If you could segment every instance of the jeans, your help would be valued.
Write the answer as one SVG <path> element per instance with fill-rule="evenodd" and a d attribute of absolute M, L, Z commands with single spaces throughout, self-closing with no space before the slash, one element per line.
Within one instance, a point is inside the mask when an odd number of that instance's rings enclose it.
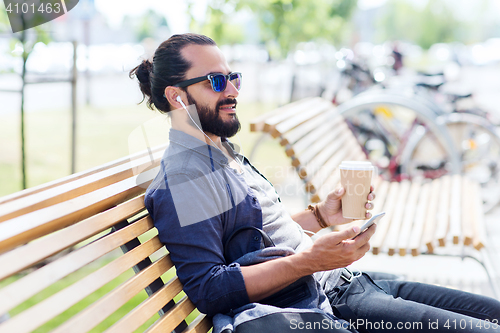
<path fill-rule="evenodd" d="M 500 332 L 500 302 L 492 298 L 437 286 L 399 280 L 373 280 L 367 273 L 357 277 L 350 283 L 345 284 L 326 292 L 333 307 L 340 304 L 346 304 L 356 317 L 350 319 L 355 329 L 360 325 L 370 332 L 387 332 L 391 331 L 408 332 Z"/>

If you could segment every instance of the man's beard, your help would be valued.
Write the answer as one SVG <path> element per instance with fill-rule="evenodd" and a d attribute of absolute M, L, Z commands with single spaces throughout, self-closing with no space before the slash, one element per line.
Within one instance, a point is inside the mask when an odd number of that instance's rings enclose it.
<path fill-rule="evenodd" d="M 220 116 L 220 109 L 221 105 L 235 104 L 235 107 L 237 103 L 236 99 L 226 99 L 218 102 L 214 110 L 207 106 L 200 106 L 186 90 L 186 92 L 189 105 L 195 105 L 199 118 L 201 127 L 204 132 L 212 134 L 216 136 L 226 138 L 234 136 L 241 128 L 241 125 L 236 115 L 237 114 L 231 115 L 231 119 L 227 120 L 223 120 Z"/>

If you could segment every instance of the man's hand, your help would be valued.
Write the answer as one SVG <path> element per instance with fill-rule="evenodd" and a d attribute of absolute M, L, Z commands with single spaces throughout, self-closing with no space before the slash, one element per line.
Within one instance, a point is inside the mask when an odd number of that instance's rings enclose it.
<path fill-rule="evenodd" d="M 358 234 L 360 230 L 358 226 L 351 227 L 339 232 L 332 232 L 324 235 L 315 240 L 314 245 L 308 250 L 306 250 L 307 260 L 310 266 L 311 271 L 319 271 L 328 270 L 345 267 L 362 258 L 370 249 L 369 240 L 377 229 L 375 224 L 354 240 L 352 238 Z"/>
<path fill-rule="evenodd" d="M 241 266 L 241 270 L 244 279 L 247 292 L 251 302 L 255 302 L 271 295 L 287 286 L 302 277 L 312 274 L 316 272 L 329 270 L 345 267 L 362 258 L 370 248 L 368 241 L 375 231 L 376 225 L 374 224 L 358 237 L 353 240 L 352 238 L 359 233 L 360 229 L 358 226 L 349 228 L 340 232 L 332 232 L 318 238 L 310 248 L 292 255 L 263 262 L 258 264 L 247 266 Z"/>
<path fill-rule="evenodd" d="M 327 197 L 326 200 L 318 204 L 318 207 L 321 215 L 327 224 L 332 226 L 335 225 L 343 224 L 354 221 L 351 219 L 347 219 L 343 218 L 342 213 L 342 206 L 341 199 L 345 192 L 344 187 L 339 187 L 334 191 L 330 192 Z M 369 202 L 375 199 L 375 193 L 373 193 L 373 184 L 370 188 L 370 192 L 367 197 L 367 202 L 364 207 L 368 210 L 374 209 L 373 203 Z M 366 212 L 366 219 L 368 219 L 372 216 L 370 212 Z"/>

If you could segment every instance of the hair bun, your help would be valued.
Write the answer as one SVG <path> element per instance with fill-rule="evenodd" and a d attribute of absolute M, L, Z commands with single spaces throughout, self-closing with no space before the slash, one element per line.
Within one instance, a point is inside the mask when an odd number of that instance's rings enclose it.
<path fill-rule="evenodd" d="M 143 94 L 143 100 L 148 96 L 148 103 L 152 102 L 151 101 L 151 75 L 153 68 L 152 62 L 146 59 L 142 61 L 142 63 L 130 71 L 129 76 L 131 79 L 135 75 L 139 81 L 140 89 Z"/>
<path fill-rule="evenodd" d="M 136 73 L 135 73 L 139 81 L 143 84 L 150 85 L 150 73 L 152 72 L 153 66 L 152 62 L 146 59 L 147 60 L 143 60 L 141 64 L 137 67 Z"/>

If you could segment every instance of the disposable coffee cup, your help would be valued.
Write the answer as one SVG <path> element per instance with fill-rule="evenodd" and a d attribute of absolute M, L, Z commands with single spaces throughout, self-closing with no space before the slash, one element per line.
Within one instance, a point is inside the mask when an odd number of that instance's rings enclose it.
<path fill-rule="evenodd" d="M 352 161 L 343 161 L 340 166 L 341 182 L 342 187 L 345 189 L 345 193 L 342 198 L 342 209 L 344 218 L 355 219 L 366 219 L 366 210 L 365 205 L 367 201 L 367 197 L 370 192 L 370 190 L 374 168 L 370 162 Z"/>

